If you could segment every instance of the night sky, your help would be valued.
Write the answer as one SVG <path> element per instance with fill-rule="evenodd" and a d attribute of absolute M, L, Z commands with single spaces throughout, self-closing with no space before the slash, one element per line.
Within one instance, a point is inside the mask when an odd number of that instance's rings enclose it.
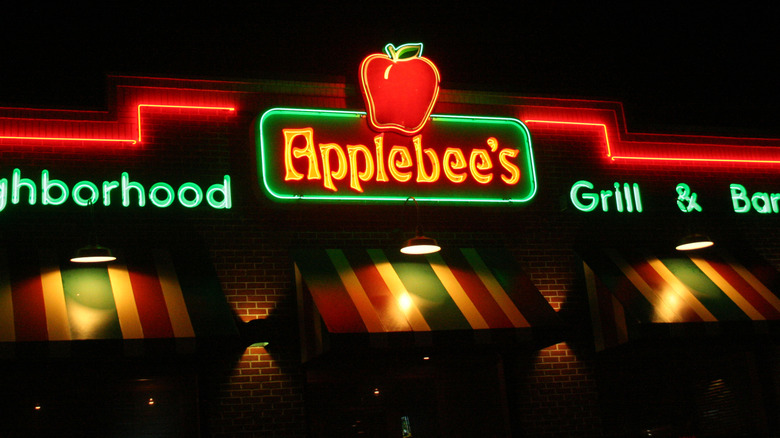
<path fill-rule="evenodd" d="M 668 6 L 655 2 L 591 6 L 581 2 L 541 2 L 543 6 L 513 2 L 514 6 L 492 7 L 490 2 L 474 2 L 472 6 L 448 6 L 445 1 L 429 7 L 393 2 L 371 6 L 328 2 L 326 7 L 288 1 L 282 6 L 259 2 L 230 6 L 170 5 L 130 3 L 126 6 L 104 6 L 80 9 L 71 5 L 6 7 L 0 15 L 0 37 L 4 42 L 0 57 L 0 106 L 48 107 L 70 109 L 105 109 L 107 74 L 256 80 L 261 79 L 344 80 L 355 84 L 359 61 L 367 54 L 380 51 L 386 43 L 424 42 L 424 54 L 440 67 L 443 88 L 495 91 L 529 96 L 570 97 L 623 101 L 630 132 L 730 134 L 780 137 L 778 70 L 776 66 L 780 44 L 779 6 L 759 4 L 711 6 Z"/>

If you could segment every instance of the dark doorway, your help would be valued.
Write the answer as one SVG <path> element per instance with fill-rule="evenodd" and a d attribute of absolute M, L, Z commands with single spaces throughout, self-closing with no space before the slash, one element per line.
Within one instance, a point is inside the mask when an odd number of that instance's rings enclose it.
<path fill-rule="evenodd" d="M 509 436 L 503 377 L 499 356 L 494 353 L 478 353 L 465 349 L 461 352 L 439 352 L 428 355 L 422 352 L 407 352 L 381 351 L 365 355 L 351 354 L 338 357 L 333 353 L 307 365 L 307 380 L 306 397 L 311 437 L 353 436 L 406 438 L 491 436 L 496 438 Z"/>

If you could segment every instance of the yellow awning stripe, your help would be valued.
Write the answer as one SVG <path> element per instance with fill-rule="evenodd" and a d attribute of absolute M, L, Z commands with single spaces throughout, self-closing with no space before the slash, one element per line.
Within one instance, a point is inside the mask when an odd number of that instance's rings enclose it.
<path fill-rule="evenodd" d="M 530 324 L 520 311 L 479 255 L 475 249 L 471 248 L 462 248 L 461 251 L 484 285 L 504 313 L 508 318 L 514 327 L 530 327 Z"/>
<path fill-rule="evenodd" d="M 662 301 L 655 291 L 634 269 L 628 262 L 623 259 L 617 251 L 612 250 L 608 250 L 607 253 L 612 261 L 623 273 L 634 286 L 651 304 L 656 311 L 654 314 L 654 322 L 673 322 L 680 319 L 679 315 Z"/>
<path fill-rule="evenodd" d="M 415 297 L 408 293 L 400 278 L 393 268 L 391 264 L 381 250 L 369 249 L 367 251 L 380 275 L 387 286 L 397 301 L 402 304 L 402 310 L 408 321 L 413 331 L 430 331 L 432 330 L 420 311 Z"/>
<path fill-rule="evenodd" d="M 139 316 L 128 270 L 125 264 L 118 261 L 108 265 L 108 274 L 111 285 L 119 321 L 119 322 L 124 339 L 140 339 L 144 338 L 143 331 Z"/>
<path fill-rule="evenodd" d="M 736 272 L 746 281 L 771 305 L 777 310 L 780 311 L 780 298 L 770 291 L 751 271 L 744 267 L 741 263 L 728 253 L 724 251 L 719 251 L 719 253 L 724 260 L 731 265 L 732 269 Z"/>
<path fill-rule="evenodd" d="M 719 288 L 747 315 L 753 320 L 765 320 L 765 317 L 740 293 L 710 265 L 710 263 L 703 259 L 695 257 L 691 257 L 691 261 Z"/>
<path fill-rule="evenodd" d="M 692 293 L 658 258 L 649 256 L 646 259 L 650 265 L 665 281 L 671 285 L 673 289 L 704 321 L 717 321 L 717 319 Z"/>
<path fill-rule="evenodd" d="M 175 269 L 169 253 L 157 249 L 153 254 L 163 295 L 168 312 L 175 337 L 179 338 L 184 337 L 195 337 L 194 331 Z"/>
<path fill-rule="evenodd" d="M 48 334 L 48 339 L 52 341 L 64 341 L 71 340 L 71 332 L 66 304 L 62 278 L 59 265 L 56 255 L 51 252 L 45 251 L 41 251 L 40 256 L 41 267 L 40 272 Z"/>
<path fill-rule="evenodd" d="M 472 328 L 477 329 L 485 329 L 489 328 L 487 323 L 466 293 L 442 258 L 440 254 L 434 253 L 426 256 L 427 259 L 432 269 Z"/>
<path fill-rule="evenodd" d="M 15 331 L 12 293 L 6 253 L 4 250 L 0 250 L 0 342 L 11 342 L 15 341 Z"/>

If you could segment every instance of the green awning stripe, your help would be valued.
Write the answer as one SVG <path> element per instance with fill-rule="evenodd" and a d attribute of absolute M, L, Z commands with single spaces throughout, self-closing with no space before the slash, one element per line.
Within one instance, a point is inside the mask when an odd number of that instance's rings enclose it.
<path fill-rule="evenodd" d="M 530 326 L 542 326 L 558 324 L 555 312 L 527 275 L 520 269 L 516 261 L 505 252 L 489 249 L 478 249 L 464 248 L 460 250 L 474 265 L 474 256 L 480 257 L 483 263 L 478 264 L 479 268 L 475 267 L 476 270 L 486 269 L 490 274 L 500 285 Z"/>
<path fill-rule="evenodd" d="M 665 258 L 662 261 L 677 278 L 684 283 L 695 297 L 719 320 L 748 320 L 750 319 L 717 285 L 688 258 Z"/>
<path fill-rule="evenodd" d="M 654 318 L 654 307 L 625 275 L 621 269 L 607 256 L 605 252 L 589 251 L 581 251 L 580 254 L 585 260 L 604 286 L 622 303 L 626 312 L 634 319 L 640 321 L 652 321 Z"/>
<path fill-rule="evenodd" d="M 73 340 L 100 339 L 122 339 L 122 334 L 107 268 L 104 266 L 84 265 L 61 271 L 63 287 L 72 336 Z"/>
<path fill-rule="evenodd" d="M 171 258 L 173 263 L 196 337 L 217 336 L 237 336 L 238 332 L 232 309 L 225 298 L 217 275 L 213 265 L 205 251 L 189 248 L 179 251 Z"/>
<path fill-rule="evenodd" d="M 333 333 L 359 333 L 367 331 L 358 311 L 341 281 L 336 269 L 325 251 L 318 251 L 295 257 L 296 263 L 304 276 L 304 280 L 321 315 L 329 331 Z"/>
<path fill-rule="evenodd" d="M 400 253 L 385 251 L 388 259 L 404 285 L 408 293 L 414 297 L 422 314 L 432 330 L 471 329 L 470 325 L 428 263 L 421 263 L 409 262 L 407 256 Z"/>

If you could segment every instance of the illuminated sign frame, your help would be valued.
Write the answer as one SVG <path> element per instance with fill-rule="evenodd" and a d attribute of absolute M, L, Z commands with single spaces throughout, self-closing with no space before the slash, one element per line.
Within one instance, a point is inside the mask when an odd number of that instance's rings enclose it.
<path fill-rule="evenodd" d="M 367 113 L 360 111 L 289 108 L 270 108 L 257 120 L 256 139 L 258 174 L 263 189 L 273 199 L 281 201 L 297 201 L 404 202 L 410 195 L 420 202 L 475 204 L 521 204 L 529 201 L 536 195 L 537 183 L 530 133 L 522 122 L 515 118 L 454 115 L 431 115 L 428 125 L 414 138 L 398 136 L 392 138 L 404 141 L 415 149 L 413 154 L 407 148 L 386 143 L 387 155 L 383 155 L 382 142 L 386 135 L 371 131 L 365 121 Z M 384 185 L 380 188 L 375 185 L 363 192 L 327 185 L 329 181 L 346 179 L 347 170 L 343 170 L 344 164 L 339 164 L 337 173 L 322 175 L 326 172 L 319 168 L 303 175 L 298 170 L 290 169 L 290 160 L 308 157 L 315 161 L 317 155 L 331 158 L 331 152 L 347 165 L 347 155 L 338 143 L 319 143 L 319 154 L 315 150 L 313 137 L 323 131 L 325 126 L 329 128 L 326 137 L 351 136 L 343 144 L 355 151 L 360 149 L 367 162 L 376 154 L 382 155 L 377 162 L 387 163 L 387 174 L 402 161 L 405 168 L 414 167 L 412 155 L 416 156 L 419 170 L 422 160 L 433 160 L 434 150 L 423 145 L 428 138 L 440 139 L 439 134 L 444 133 L 455 139 L 451 131 L 478 128 L 481 143 L 467 145 L 474 147 L 467 161 L 462 151 L 456 152 L 454 147 L 448 147 L 441 169 L 429 172 L 426 182 L 423 170 L 418 173 L 415 185 L 403 186 L 404 182 L 411 182 L 411 171 L 406 171 L 402 178 L 381 180 Z M 365 177 L 364 184 L 369 185 L 368 170 L 364 167 L 359 173 L 355 164 L 349 174 Z M 475 182 L 492 167 L 501 171 L 491 175 L 482 183 Z M 476 180 L 465 185 L 455 180 L 465 175 Z M 306 148 L 293 147 L 292 141 L 305 139 Z M 286 138 L 282 128 L 294 133 L 302 139 Z M 504 183 L 504 188 L 487 184 L 495 180 Z M 516 157 L 519 165 L 515 166 L 508 161 Z M 371 144 L 373 152 L 365 146 L 360 142 Z M 349 155 L 349 160 L 355 160 L 356 153 Z M 328 164 L 327 172 L 333 172 L 333 167 Z M 517 174 L 513 173 L 511 167 L 516 167 Z M 513 147 L 502 147 L 509 143 Z M 325 187 L 312 188 L 320 184 Z"/>

